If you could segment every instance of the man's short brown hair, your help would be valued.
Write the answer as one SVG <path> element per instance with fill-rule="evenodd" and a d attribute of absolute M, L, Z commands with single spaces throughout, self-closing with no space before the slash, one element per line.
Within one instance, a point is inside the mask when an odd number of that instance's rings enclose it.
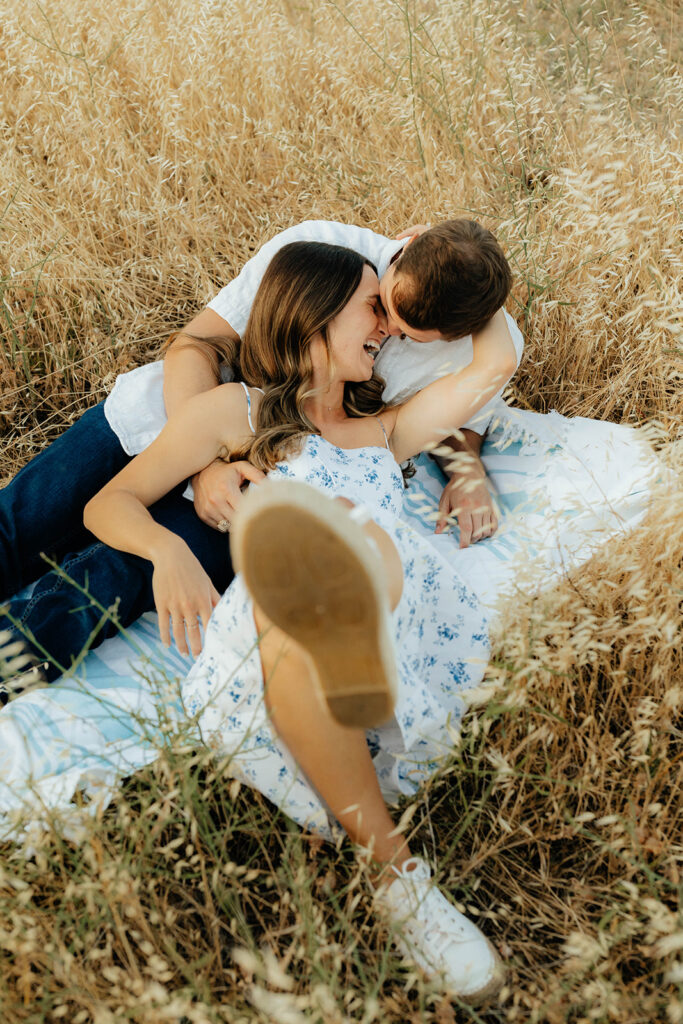
<path fill-rule="evenodd" d="M 398 315 L 410 326 L 418 330 L 438 330 L 445 339 L 455 339 L 481 330 L 495 313 L 503 306 L 511 288 L 512 278 L 510 267 L 494 235 L 474 220 L 458 219 L 441 223 L 422 233 L 408 245 L 396 263 L 396 276 L 391 296 Z"/>

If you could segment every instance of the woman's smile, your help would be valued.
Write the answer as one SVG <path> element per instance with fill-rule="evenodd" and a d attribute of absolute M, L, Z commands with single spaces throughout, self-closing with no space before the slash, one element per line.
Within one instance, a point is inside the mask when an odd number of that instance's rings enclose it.
<path fill-rule="evenodd" d="M 363 345 L 365 352 L 369 354 L 373 362 L 379 353 L 381 346 L 380 342 L 373 338 L 370 338 Z"/>
<path fill-rule="evenodd" d="M 366 264 L 360 284 L 345 307 L 330 324 L 329 335 L 329 350 L 338 372 L 349 380 L 362 379 L 368 371 L 359 369 L 359 347 L 373 366 L 386 332 L 386 320 L 379 296 L 379 282 L 373 269 Z M 363 361 L 362 366 L 368 365 Z"/>

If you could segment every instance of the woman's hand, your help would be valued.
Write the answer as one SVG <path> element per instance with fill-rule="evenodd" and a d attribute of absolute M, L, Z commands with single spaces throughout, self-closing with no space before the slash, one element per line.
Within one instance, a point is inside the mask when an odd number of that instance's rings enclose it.
<path fill-rule="evenodd" d="M 171 631 L 180 654 L 187 654 L 189 649 L 194 657 L 198 656 L 202 649 L 201 626 L 206 629 L 211 614 L 220 597 L 207 574 L 196 557 L 179 537 L 173 537 L 166 540 L 161 551 L 152 558 L 154 566 L 153 579 L 153 594 L 159 618 L 159 628 L 162 641 L 167 648 L 171 643 Z"/>
<path fill-rule="evenodd" d="M 195 510 L 201 520 L 210 526 L 223 532 L 229 527 L 242 498 L 242 490 L 247 483 L 261 483 L 265 478 L 265 474 L 246 460 L 227 463 L 219 459 L 213 462 L 203 470 L 192 478 Z"/>

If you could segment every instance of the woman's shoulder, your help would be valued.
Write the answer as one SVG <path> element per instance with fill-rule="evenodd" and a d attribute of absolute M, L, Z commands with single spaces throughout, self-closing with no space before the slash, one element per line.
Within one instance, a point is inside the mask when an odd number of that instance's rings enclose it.
<path fill-rule="evenodd" d="M 251 398 L 259 400 L 264 393 L 263 389 L 255 386 L 249 385 L 242 381 L 231 381 L 216 386 L 212 391 L 230 397 L 242 396 L 245 401 L 248 394 Z"/>
<path fill-rule="evenodd" d="M 248 423 L 249 417 L 249 406 L 248 397 L 251 391 L 255 396 L 257 401 L 260 396 L 252 389 L 247 389 L 240 382 L 229 382 L 217 386 L 188 400 L 185 406 L 185 412 L 209 422 L 214 430 L 222 439 L 242 436 L 250 432 Z M 255 406 L 251 401 L 251 409 L 254 410 Z"/>

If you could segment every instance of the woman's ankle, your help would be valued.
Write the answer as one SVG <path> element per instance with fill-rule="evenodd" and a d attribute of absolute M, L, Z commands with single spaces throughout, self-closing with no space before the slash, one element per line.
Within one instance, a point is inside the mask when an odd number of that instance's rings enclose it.
<path fill-rule="evenodd" d="M 400 874 L 406 862 L 413 857 L 407 843 L 403 843 L 393 854 L 381 859 L 375 855 L 369 864 L 369 880 L 373 888 L 388 887 Z"/>

